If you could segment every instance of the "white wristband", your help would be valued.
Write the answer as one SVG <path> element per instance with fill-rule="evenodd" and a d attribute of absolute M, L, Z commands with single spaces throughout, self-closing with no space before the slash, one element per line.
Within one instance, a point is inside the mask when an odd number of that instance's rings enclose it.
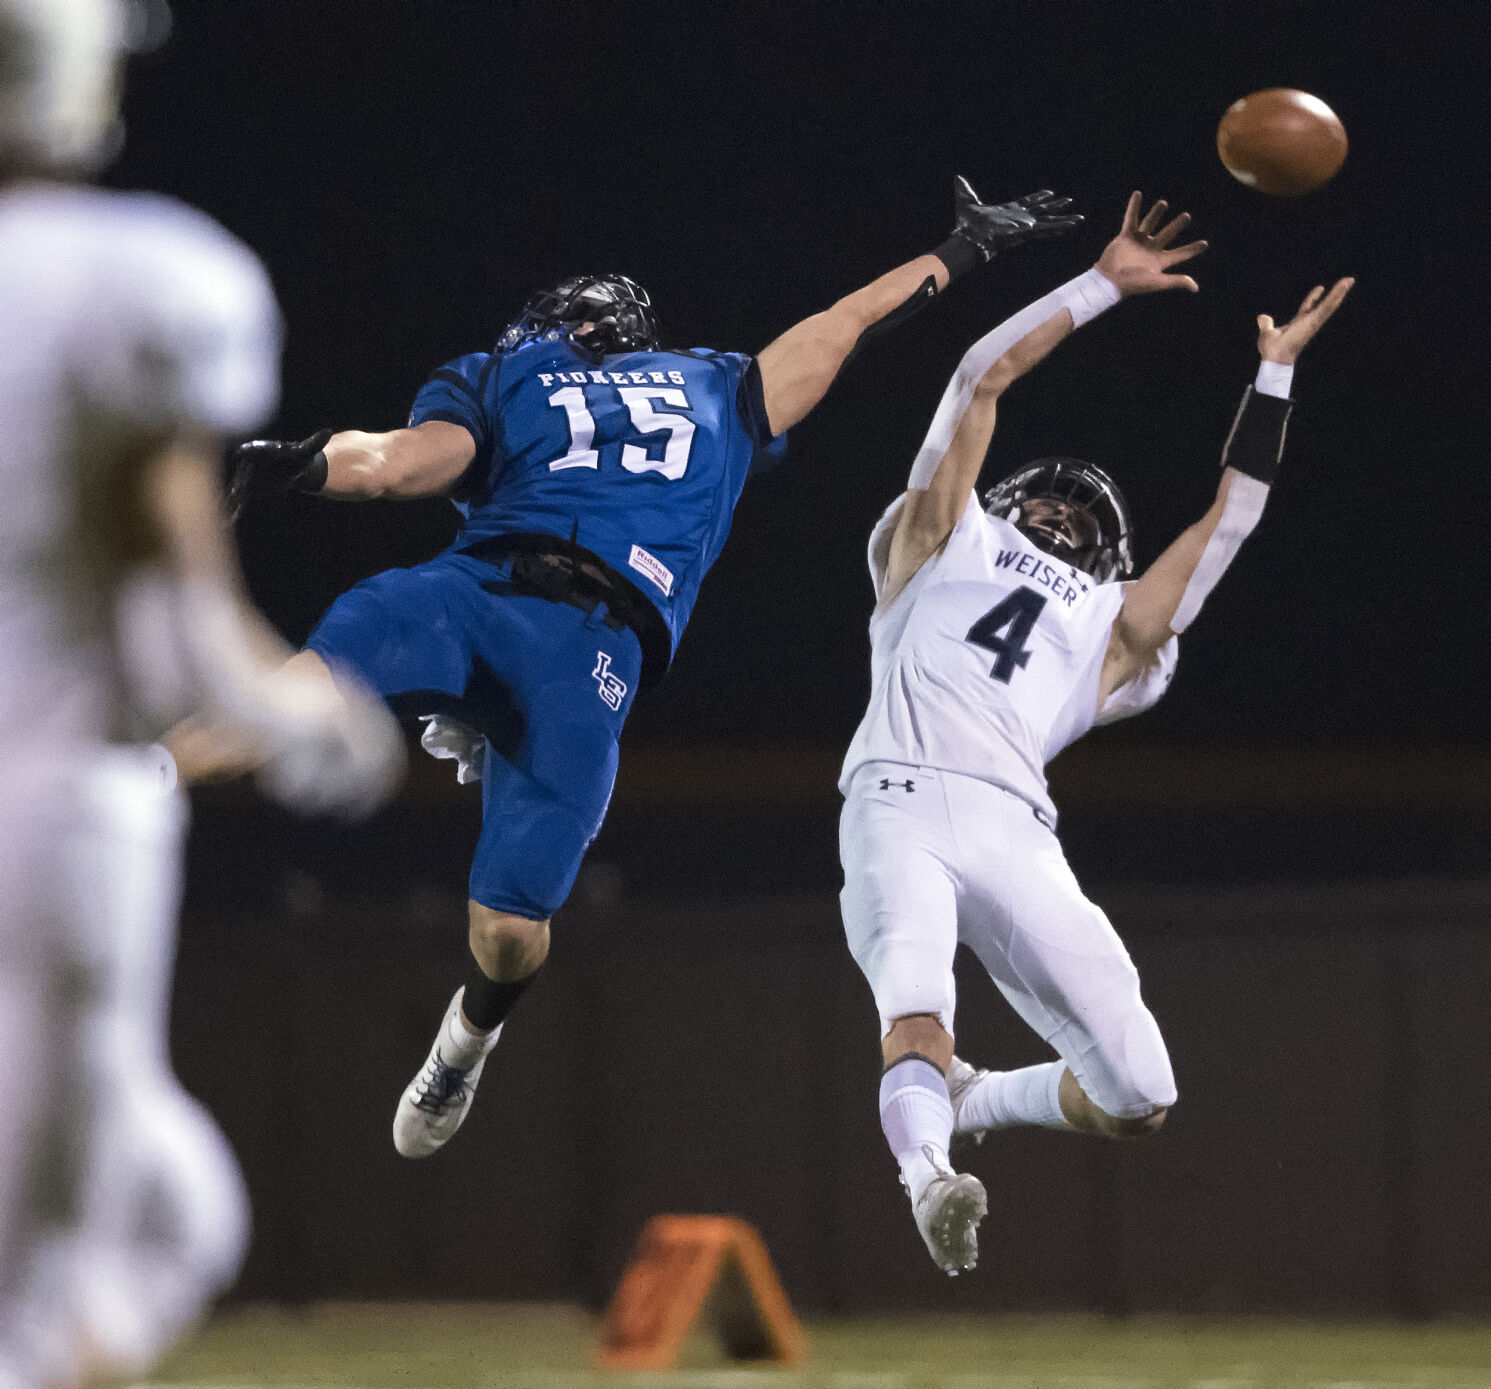
<path fill-rule="evenodd" d="M 1294 369 L 1294 365 L 1264 360 L 1260 364 L 1253 388 L 1259 393 L 1289 400 Z"/>
<path fill-rule="evenodd" d="M 1069 282 L 1062 290 L 1075 327 L 1081 327 L 1118 302 L 1121 296 L 1119 288 L 1105 275 L 1094 266 L 1082 275 Z"/>

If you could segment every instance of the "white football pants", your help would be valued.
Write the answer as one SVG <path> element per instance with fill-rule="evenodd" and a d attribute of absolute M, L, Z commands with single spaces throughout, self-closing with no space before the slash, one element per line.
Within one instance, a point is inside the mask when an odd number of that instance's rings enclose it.
<path fill-rule="evenodd" d="M 239 1270 L 248 1237 L 247 1199 L 235 1160 L 209 1116 L 180 1086 L 168 1066 L 167 1027 L 186 809 L 159 755 L 101 747 L 87 765 L 42 784 L 8 767 L 0 780 L 0 1051 L 0 1372 L 21 1384 L 67 1382 L 85 1367 L 139 1375 L 163 1353 Z"/>
<path fill-rule="evenodd" d="M 1055 836 L 1024 800 L 987 782 L 953 773 L 878 761 L 858 769 L 841 815 L 840 852 L 846 880 L 840 901 L 850 950 L 872 987 L 884 1034 L 897 1016 L 933 1013 L 951 1035 L 955 1014 L 954 953 L 960 941 L 971 948 L 1007 1000 L 1033 1030 L 1055 1049 L 1094 1105 L 1115 1118 L 1141 1117 L 1176 1100 L 1173 1072 L 1158 1026 L 1141 999 L 1138 975 L 1122 942 L 1101 910 L 1083 896 Z"/>

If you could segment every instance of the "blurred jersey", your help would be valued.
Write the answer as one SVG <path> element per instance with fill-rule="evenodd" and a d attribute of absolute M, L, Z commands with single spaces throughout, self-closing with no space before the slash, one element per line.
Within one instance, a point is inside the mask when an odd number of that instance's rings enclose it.
<path fill-rule="evenodd" d="M 205 216 L 164 198 L 39 183 L 0 190 L 0 992 L 0 1113 L 0 1357 L 23 1383 L 79 1383 L 91 1355 L 138 1378 L 239 1268 L 247 1235 L 247 1196 L 225 1140 L 171 1074 L 165 1039 L 185 811 L 168 758 L 109 744 L 138 730 L 142 672 L 158 679 L 173 664 L 183 677 L 176 624 L 120 636 L 121 605 L 148 580 L 155 547 L 139 503 L 143 464 L 182 427 L 229 434 L 255 427 L 275 405 L 279 319 L 265 275 L 253 255 Z M 46 1202 L 26 1200 L 39 1162 L 48 1160 Z"/>
<path fill-rule="evenodd" d="M 745 482 L 785 453 L 785 437 L 771 438 L 757 363 L 745 355 L 704 350 L 643 351 L 593 358 L 566 337 L 555 337 L 498 354 L 469 354 L 439 369 L 415 399 L 410 424 L 439 419 L 465 426 L 476 442 L 476 457 L 451 494 L 464 520 L 453 549 L 462 550 L 497 536 L 539 533 L 577 544 L 601 558 L 645 595 L 666 623 L 669 657 L 689 619 L 701 582 L 721 551 Z"/>
<path fill-rule="evenodd" d="M 872 687 L 871 703 L 846 756 L 839 788 L 846 792 L 856 770 L 867 761 L 886 761 L 955 772 L 991 782 L 1021 797 L 1054 826 L 1057 813 L 1048 794 L 1044 767 L 1055 755 L 1095 725 L 1141 712 L 1160 699 L 1173 673 L 1178 646 L 1173 637 L 1141 676 L 1116 690 L 1098 711 L 1099 679 L 1113 623 L 1122 607 L 1125 585 L 1102 583 L 1041 551 L 1009 522 L 986 514 L 973 493 L 942 552 L 927 561 L 888 607 L 878 607 L 871 621 Z M 884 592 L 891 539 L 905 501 L 902 496 L 887 510 L 870 538 L 870 565 L 878 600 Z"/>
<path fill-rule="evenodd" d="M 0 769 L 28 751 L 48 755 L 129 732 L 124 685 L 114 638 L 113 575 L 103 572 L 101 534 L 128 529 L 132 518 L 108 513 L 119 504 L 110 477 L 182 425 L 228 435 L 252 429 L 272 413 L 277 395 L 279 319 L 267 278 L 254 254 L 203 214 L 159 196 L 38 183 L 0 190 Z M 125 552 L 142 537 L 118 533 L 110 543 Z M 159 663 L 166 653 L 139 652 L 135 664 Z"/>

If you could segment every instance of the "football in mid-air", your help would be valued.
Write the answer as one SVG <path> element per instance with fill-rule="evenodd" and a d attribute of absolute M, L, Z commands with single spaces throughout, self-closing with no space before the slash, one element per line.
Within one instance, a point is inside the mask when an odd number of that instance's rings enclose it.
<path fill-rule="evenodd" d="M 1347 138 L 1343 125 L 1329 106 L 1313 95 L 1293 89 L 1275 88 L 1256 92 L 1230 104 L 1217 129 L 1217 146 L 1222 163 L 1237 180 L 1258 191 L 1278 196 L 1296 196 L 1311 191 L 1331 179 L 1341 167 L 1347 152 Z"/>

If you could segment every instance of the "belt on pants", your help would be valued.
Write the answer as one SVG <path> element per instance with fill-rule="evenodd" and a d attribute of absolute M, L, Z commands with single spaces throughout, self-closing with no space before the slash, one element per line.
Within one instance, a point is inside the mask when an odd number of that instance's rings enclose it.
<path fill-rule="evenodd" d="M 656 685 L 669 666 L 673 641 L 662 614 L 630 580 L 588 549 L 549 534 L 522 532 L 492 537 L 464 548 L 461 552 L 493 564 L 508 564 L 511 590 L 576 607 L 589 614 L 605 604 L 604 625 L 613 630 L 631 629 L 640 642 L 642 661 L 639 688 L 644 691 Z"/>
<path fill-rule="evenodd" d="M 605 604 L 604 625 L 614 631 L 631 629 L 641 637 L 648 604 L 614 576 L 604 562 L 586 552 L 575 553 L 568 548 L 520 545 L 502 538 L 473 547 L 465 552 L 488 562 L 508 564 L 512 588 L 522 593 L 578 608 L 588 614 Z"/>

